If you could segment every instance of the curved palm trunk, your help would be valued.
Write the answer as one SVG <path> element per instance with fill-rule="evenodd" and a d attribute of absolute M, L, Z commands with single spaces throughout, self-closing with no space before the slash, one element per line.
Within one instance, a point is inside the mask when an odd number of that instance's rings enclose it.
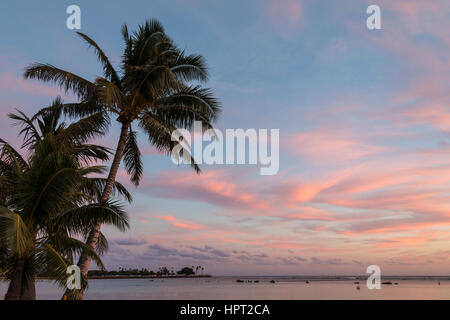
<path fill-rule="evenodd" d="M 22 280 L 25 263 L 24 259 L 20 259 L 15 262 L 14 269 L 8 288 L 7 292 L 5 296 L 5 300 L 19 300 L 21 297 Z"/>
<path fill-rule="evenodd" d="M 104 202 L 108 200 L 111 194 L 113 187 L 124 151 L 128 132 L 129 124 L 123 122 L 121 129 L 120 137 L 118 143 L 113 161 L 110 170 L 100 202 Z M 91 248 L 96 249 L 101 228 L 101 225 L 99 224 L 92 229 L 88 237 L 86 242 Z M 81 274 L 87 278 L 87 273 L 88 273 L 91 261 L 91 258 L 85 255 L 81 255 L 77 264 L 80 268 Z M 83 287 L 78 294 L 74 297 L 72 293 L 67 290 L 66 291 L 62 298 L 64 300 L 71 298 L 78 299 L 82 299 L 84 294 L 85 288 Z"/>

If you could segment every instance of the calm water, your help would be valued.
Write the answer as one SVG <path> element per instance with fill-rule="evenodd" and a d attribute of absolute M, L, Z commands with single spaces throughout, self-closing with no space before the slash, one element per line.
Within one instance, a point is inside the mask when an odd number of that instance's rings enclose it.
<path fill-rule="evenodd" d="M 197 300 L 233 299 L 240 300 L 249 299 L 261 300 L 266 299 L 270 300 L 283 299 L 293 300 L 312 299 L 445 299 L 450 300 L 450 280 L 440 280 L 440 285 L 434 280 L 395 280 L 399 285 L 382 285 L 381 290 L 368 290 L 363 280 L 358 291 L 352 280 L 328 281 L 330 280 L 312 281 L 308 284 L 298 279 L 284 279 L 274 278 L 277 283 L 270 283 L 270 278 L 260 278 L 260 283 L 237 283 L 235 278 L 215 278 L 189 279 L 156 279 L 152 281 L 148 279 L 98 279 L 89 281 L 89 289 L 85 297 L 87 299 L 148 299 L 152 300 L 189 299 Z M 37 281 L 37 299 L 59 299 L 61 294 L 60 289 L 49 281 Z M 0 295 L 2 298 L 6 291 L 7 283 L 0 281 Z"/>

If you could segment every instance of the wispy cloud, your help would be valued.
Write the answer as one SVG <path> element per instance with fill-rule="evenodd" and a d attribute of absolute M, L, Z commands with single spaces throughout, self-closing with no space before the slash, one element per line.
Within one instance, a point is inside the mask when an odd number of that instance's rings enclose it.
<path fill-rule="evenodd" d="M 194 230 L 198 230 L 206 228 L 206 226 L 189 221 L 175 218 L 176 217 L 169 215 L 165 215 L 167 216 L 156 216 L 154 217 L 165 221 L 166 221 L 170 223 L 175 227 L 185 229 Z"/>

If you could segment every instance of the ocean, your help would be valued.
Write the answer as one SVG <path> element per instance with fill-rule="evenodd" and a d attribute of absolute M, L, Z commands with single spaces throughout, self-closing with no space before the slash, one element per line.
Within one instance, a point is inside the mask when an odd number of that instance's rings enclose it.
<path fill-rule="evenodd" d="M 210 277 L 212 278 L 142 279 L 90 279 L 88 291 L 85 296 L 86 300 L 105 299 L 121 300 L 126 299 L 153 300 L 174 300 L 178 299 L 197 300 L 310 300 L 334 300 L 338 299 L 351 300 L 357 300 L 386 299 L 390 300 L 403 299 L 427 299 L 450 300 L 450 279 L 413 279 L 408 278 L 388 279 L 394 284 L 390 285 L 382 285 L 380 290 L 369 290 L 364 280 L 348 279 L 331 280 L 327 278 L 317 278 L 306 283 L 305 278 L 285 277 L 236 278 L 232 277 Z M 40 279 L 37 283 L 37 299 L 51 300 L 60 298 L 62 290 L 52 282 Z M 7 287 L 7 282 L 0 282 L 0 297 L 5 294 Z M 357 280 L 361 284 L 354 284 Z M 238 279 L 246 282 L 237 282 Z M 272 279 L 276 283 L 270 283 Z M 258 279 L 258 283 L 253 282 Z"/>

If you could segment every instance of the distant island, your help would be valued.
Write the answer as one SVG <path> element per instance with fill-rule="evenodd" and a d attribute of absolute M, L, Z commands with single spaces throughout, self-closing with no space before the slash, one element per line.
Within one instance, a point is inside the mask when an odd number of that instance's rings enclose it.
<path fill-rule="evenodd" d="M 169 270 L 165 265 L 164 267 L 160 267 L 157 271 L 149 270 L 145 268 L 138 269 L 126 268 L 121 268 L 120 266 L 118 271 L 114 270 L 110 271 L 102 270 L 90 270 L 88 273 L 88 278 L 93 279 L 107 279 L 136 278 L 183 278 L 187 277 L 194 278 L 192 277 L 198 278 L 211 277 L 211 275 L 203 274 L 204 270 L 205 269 L 201 266 L 184 267 L 175 272 L 173 268 Z"/>

